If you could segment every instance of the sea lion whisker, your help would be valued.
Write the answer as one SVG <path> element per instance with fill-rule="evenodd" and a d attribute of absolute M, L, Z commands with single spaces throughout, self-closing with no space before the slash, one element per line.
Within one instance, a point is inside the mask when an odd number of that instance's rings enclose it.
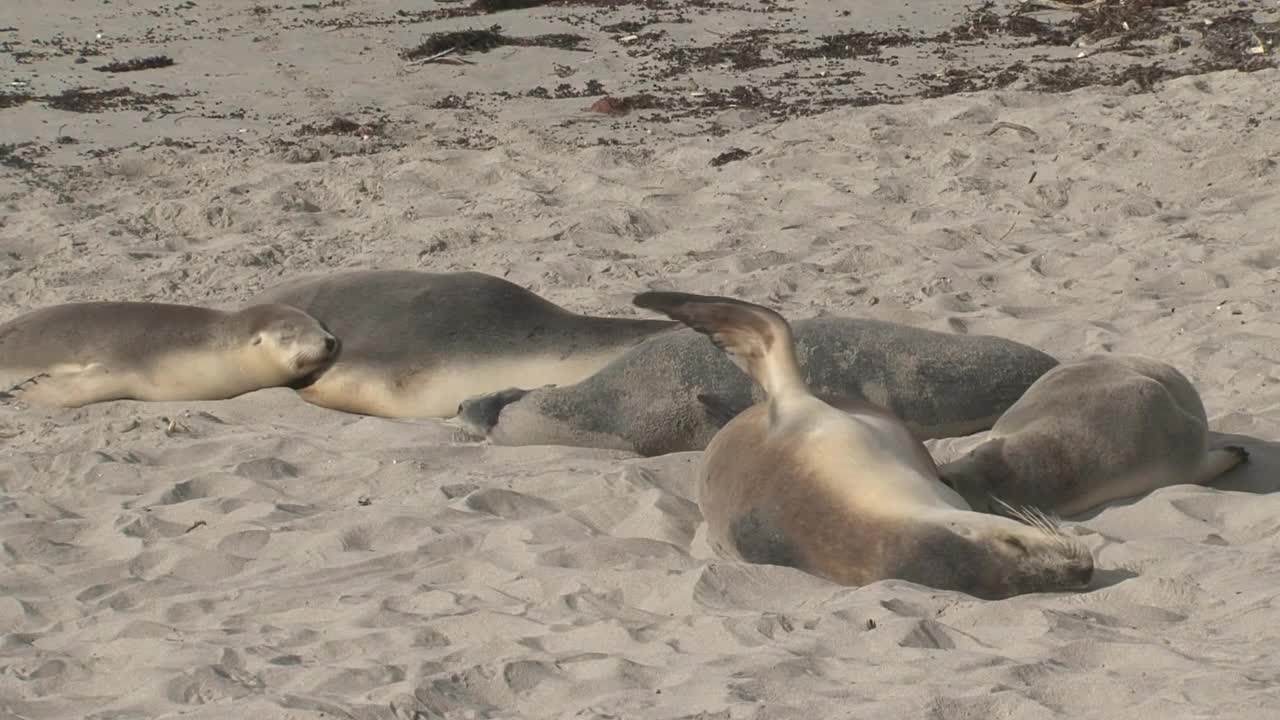
<path fill-rule="evenodd" d="M 998 497 L 993 496 L 993 500 L 999 505 L 1005 509 L 1010 516 L 1040 530 L 1053 539 L 1056 544 L 1075 558 L 1082 558 L 1089 553 L 1088 549 L 1074 537 L 1068 535 L 1062 530 L 1060 518 L 1033 506 L 1020 506 L 1016 507 Z"/>

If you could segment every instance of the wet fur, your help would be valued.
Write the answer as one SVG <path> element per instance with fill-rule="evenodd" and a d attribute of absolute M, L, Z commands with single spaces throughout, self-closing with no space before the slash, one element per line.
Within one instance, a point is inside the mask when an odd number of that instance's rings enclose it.
<path fill-rule="evenodd" d="M 649 319 L 603 318 L 572 313 L 515 284 L 494 276 L 473 272 L 445 273 L 369 270 L 300 278 L 261 294 L 254 301 L 280 302 L 298 307 L 321 320 L 344 341 L 341 359 L 299 390 L 304 399 L 318 405 L 349 412 L 390 417 L 452 416 L 465 398 L 510 388 L 574 383 L 594 373 L 643 338 L 677 326 L 672 322 Z"/>
<path fill-rule="evenodd" d="M 1206 411 L 1199 395 L 1185 375 L 1164 362 L 1133 355 L 1096 355 L 1059 366 L 1042 377 L 994 424 L 988 440 L 963 457 L 942 467 L 942 480 L 961 493 L 976 510 L 1000 512 L 998 500 L 1068 516 L 1111 502 L 1178 483 L 1208 483 L 1247 459 L 1247 452 L 1237 447 L 1208 450 Z"/>

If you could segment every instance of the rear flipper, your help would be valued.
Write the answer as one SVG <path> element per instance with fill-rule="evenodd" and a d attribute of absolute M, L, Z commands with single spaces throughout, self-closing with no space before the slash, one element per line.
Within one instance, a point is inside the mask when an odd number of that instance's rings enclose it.
<path fill-rule="evenodd" d="M 21 396 L 28 390 L 43 380 L 52 377 L 47 373 L 39 373 L 18 383 L 4 391 L 0 391 L 0 401 L 9 402 L 21 399 Z"/>
<path fill-rule="evenodd" d="M 531 391 L 518 388 L 509 388 L 505 390 L 467 398 L 460 403 L 454 418 L 454 424 L 459 425 L 466 432 L 480 438 L 486 437 L 498 424 L 502 410 L 507 406 L 525 397 Z M 544 388 L 556 387 L 549 385 Z"/>
<path fill-rule="evenodd" d="M 37 405 L 59 407 L 79 407 L 93 403 L 130 397 L 123 376 L 113 373 L 103 365 L 96 363 L 84 366 L 62 366 L 33 376 L 0 393 L 0 401 L 6 402 L 21 401 Z"/>
<path fill-rule="evenodd" d="M 1210 450 L 1205 457 L 1198 472 L 1192 481 L 1197 484 L 1205 485 L 1213 481 L 1223 474 L 1247 461 L 1249 457 L 1248 451 L 1244 447 L 1231 445 L 1218 449 Z"/>

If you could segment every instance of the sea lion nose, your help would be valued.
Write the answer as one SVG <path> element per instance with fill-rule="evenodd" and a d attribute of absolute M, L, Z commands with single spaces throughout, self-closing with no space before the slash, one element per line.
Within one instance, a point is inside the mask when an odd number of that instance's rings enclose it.
<path fill-rule="evenodd" d="M 338 341 L 336 337 L 330 336 L 325 338 L 324 344 L 326 351 L 331 353 L 336 349 Z"/>
<path fill-rule="evenodd" d="M 1092 563 L 1076 568 L 1074 574 L 1074 581 L 1081 586 L 1087 586 L 1091 583 L 1094 572 L 1094 568 Z"/>

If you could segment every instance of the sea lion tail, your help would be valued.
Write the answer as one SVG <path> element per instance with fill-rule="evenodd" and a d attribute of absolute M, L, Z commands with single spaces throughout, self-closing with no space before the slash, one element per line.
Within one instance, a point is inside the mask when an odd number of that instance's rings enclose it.
<path fill-rule="evenodd" d="M 798 389 L 807 392 L 795 357 L 791 330 L 787 321 L 777 312 L 759 305 L 724 297 L 661 291 L 651 291 L 637 294 L 632 301 L 638 307 L 657 311 L 679 321 L 710 338 L 712 342 L 771 396 L 779 392 Z"/>

